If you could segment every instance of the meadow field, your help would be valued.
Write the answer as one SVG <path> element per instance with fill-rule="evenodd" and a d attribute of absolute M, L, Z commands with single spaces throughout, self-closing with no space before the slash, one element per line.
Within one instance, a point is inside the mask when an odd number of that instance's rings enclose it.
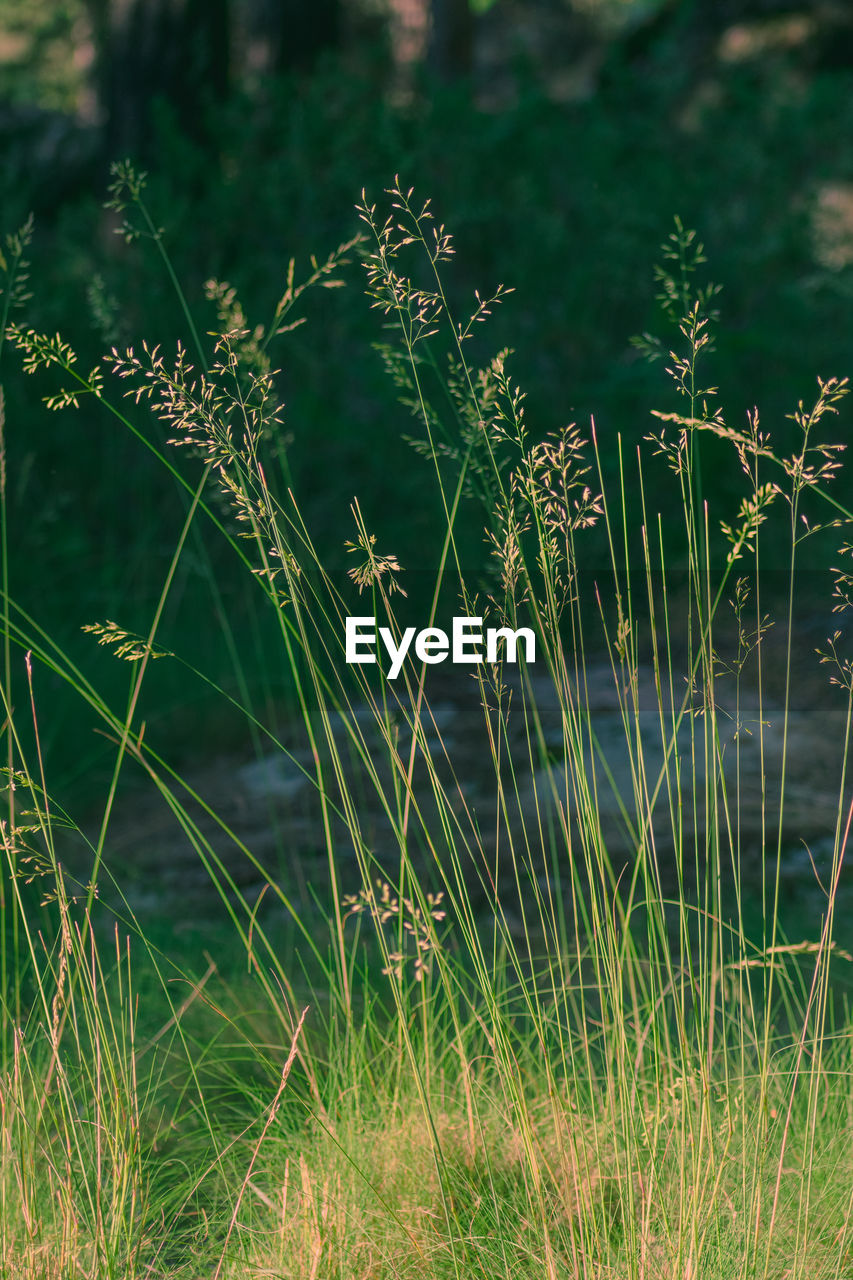
<path fill-rule="evenodd" d="M 588 101 L 558 104 L 530 83 L 511 107 L 477 107 L 447 84 L 417 107 L 369 100 L 359 68 L 331 65 L 270 88 L 261 108 L 235 97 L 218 114 L 216 155 L 161 120 L 158 164 L 114 160 L 103 185 L 38 209 L 44 186 L 7 181 L 0 303 L 0 554 L 3 705 L 0 1104 L 0 1275 L 44 1280 L 489 1278 L 575 1280 L 850 1280 L 853 1275 L 851 823 L 853 493 L 846 453 L 853 223 L 846 212 L 847 79 L 817 75 L 795 95 L 782 67 L 727 73 L 722 94 L 687 102 L 674 56 L 650 96 L 627 76 Z"/>

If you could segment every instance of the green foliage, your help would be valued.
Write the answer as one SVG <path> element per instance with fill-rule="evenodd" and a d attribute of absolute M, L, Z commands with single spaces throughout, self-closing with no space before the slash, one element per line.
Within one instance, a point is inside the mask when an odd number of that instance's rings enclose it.
<path fill-rule="evenodd" d="M 723 340 L 714 357 L 713 380 L 727 389 L 726 416 L 735 421 L 759 399 L 767 422 L 778 421 L 804 393 L 817 367 L 844 369 L 847 268 L 829 269 L 815 262 L 810 217 L 826 184 L 845 181 L 853 161 L 840 144 L 830 164 L 812 140 L 829 132 L 843 139 L 850 97 L 841 79 L 815 82 L 800 101 L 773 99 L 730 80 L 692 132 L 674 119 L 680 103 L 660 86 L 625 83 L 612 103 L 605 95 L 574 106 L 556 106 L 530 85 L 517 107 L 489 113 L 472 110 L 452 89 L 438 90 L 414 112 L 395 111 L 372 90 L 369 72 L 334 68 L 310 81 L 271 86 L 263 104 L 236 101 L 217 118 L 218 154 L 206 156 L 163 121 L 149 203 L 187 292 L 194 321 L 201 332 L 212 325 L 203 287 L 209 276 L 230 281 L 245 301 L 250 327 L 270 313 L 285 282 L 281 251 L 305 263 L 312 251 L 350 239 L 357 227 L 350 210 L 364 184 L 374 191 L 395 171 L 428 187 L 442 218 L 453 218 L 459 266 L 450 285 L 460 314 L 483 281 L 491 293 L 501 282 L 515 290 L 495 320 L 490 351 L 478 337 L 477 364 L 514 343 L 522 347 L 517 373 L 528 390 L 528 418 L 538 439 L 559 426 L 559 406 L 580 422 L 595 410 L 607 474 L 615 467 L 615 432 L 638 442 L 648 427 L 644 408 L 654 383 L 626 345 L 626 335 L 654 326 L 654 280 L 635 264 L 648 260 L 675 207 L 702 232 L 727 283 Z M 364 318 L 355 271 L 345 298 L 305 300 L 315 338 L 291 342 L 278 386 L 288 406 L 290 473 L 303 480 L 313 512 L 325 522 L 358 492 L 363 505 L 391 530 L 406 515 L 401 555 L 413 564 L 430 542 L 431 513 L 418 502 L 423 473 L 400 443 L 380 361 L 365 353 L 364 334 L 383 335 Z M 43 227 L 34 249 L 37 278 L 51 280 L 51 291 L 42 290 L 32 324 L 43 331 L 64 330 L 78 308 L 80 282 L 95 282 L 97 298 L 134 298 L 112 322 L 98 309 L 89 334 L 74 334 L 82 362 L 90 367 L 102 359 L 104 325 L 123 344 L 175 336 L 182 322 L 163 279 L 105 236 L 93 243 L 91 210 L 68 206 L 53 230 Z M 94 424 L 73 446 L 54 426 L 40 424 L 16 530 L 21 548 L 48 537 L 43 518 L 56 502 L 38 489 L 44 455 L 77 486 L 84 475 L 110 507 L 109 471 L 129 462 Z M 57 560 L 54 577 L 66 582 L 84 544 L 87 560 L 98 554 L 94 529 L 79 506 L 74 513 L 73 555 Z M 157 510 L 156 472 L 142 466 L 139 477 L 147 508 Z M 390 449 L 391 486 L 369 462 L 376 448 Z M 131 543 L 126 511 L 114 508 L 106 518 Z M 325 371 L 334 360 L 346 365 L 349 375 L 330 386 Z M 7 384 L 17 410 L 37 415 L 38 409 Z M 473 529 L 466 555 L 479 555 Z M 711 445 L 706 480 L 717 470 Z"/>
<path fill-rule="evenodd" d="M 837 978 L 853 957 L 839 942 L 851 814 L 848 773 L 853 681 L 836 634 L 822 658 L 835 664 L 843 714 L 828 866 L 813 871 L 822 907 L 791 942 L 783 929 L 780 865 L 792 827 L 806 840 L 814 812 L 790 816 L 786 792 L 794 671 L 793 619 L 801 554 L 822 536 L 837 544 L 833 607 L 850 605 L 850 508 L 840 484 L 839 443 L 825 436 L 847 391 L 846 379 L 820 376 L 814 404 L 795 398 L 789 433 L 737 425 L 705 376 L 716 292 L 694 279 L 703 251 L 679 221 L 656 275 L 664 337 L 640 344 L 675 405 L 614 443 L 592 426 L 534 427 L 505 350 L 479 354 L 512 303 L 503 287 L 457 302 L 455 240 L 402 180 L 356 207 L 366 230 L 299 274 L 291 261 L 261 323 L 249 321 L 236 287 L 208 277 L 197 299 L 182 289 L 153 181 L 122 163 L 110 195 L 126 254 L 146 249 L 176 296 L 152 338 L 131 339 L 90 363 L 86 331 L 66 337 L 31 317 L 8 316 L 8 348 L 62 422 L 105 423 L 147 453 L 177 515 L 172 541 L 151 558 L 156 586 L 142 625 L 86 620 L 82 663 L 18 603 L 7 566 L 8 485 L 1 492 L 6 760 L 2 778 L 0 1220 L 5 1264 L 21 1275 L 95 1277 L 305 1275 L 369 1279 L 563 1276 L 842 1280 L 851 1259 L 851 1021 Z M 384 538 L 403 529 L 356 499 L 334 510 L 335 485 L 303 505 L 306 465 L 286 436 L 294 406 L 273 364 L 306 341 L 298 310 L 339 282 L 357 250 L 369 305 L 388 322 L 379 355 L 419 432 L 414 457 L 431 479 L 432 571 L 416 602 L 398 584 L 409 565 Z M 185 647 L 170 611 L 191 561 L 234 667 L 226 696 L 262 755 L 271 748 L 300 768 L 315 807 L 308 821 L 325 866 L 275 865 L 173 767 L 157 712 L 159 670 L 214 689 L 197 612 Z M 397 677 L 343 661 L 343 626 L 366 594 L 396 636 L 415 602 L 536 625 L 539 669 L 496 655 L 465 680 L 479 722 L 483 793 L 471 793 L 451 735 L 443 737 L 425 662 L 408 657 Z M 130 765 L 168 807 L 220 904 L 215 955 L 203 973 L 182 962 L 169 931 L 159 950 L 131 898 L 111 822 Z M 52 795 L 40 679 L 63 685 L 99 730 L 110 765 L 96 834 L 87 836 Z M 246 676 L 249 631 L 264 617 L 300 714 L 283 735 Z M 781 690 L 769 724 L 763 555 L 786 533 Z M 607 687 L 627 764 L 618 784 L 597 732 L 596 697 Z M 7 243 L 5 300 L 20 299 L 25 232 Z M 736 477 L 739 507 L 708 472 L 708 443 Z M 669 553 L 676 531 L 687 603 L 676 606 Z M 492 566 L 466 562 L 464 511 Z M 742 736 L 758 735 L 759 784 L 743 770 Z M 238 611 L 219 557 L 228 557 L 249 588 Z M 376 470 L 389 462 L 376 425 L 360 444 Z M 588 543 L 608 558 L 600 586 L 583 575 Z M 758 718 L 744 725 L 750 663 L 758 672 Z M 94 672 L 110 657 L 125 679 L 118 697 Z M 171 923 L 199 925 L 183 895 Z M 647 484 L 649 446 L 669 464 Z M 122 473 L 111 478 L 115 502 L 129 502 Z M 333 397 L 338 365 L 327 359 L 323 380 Z M 545 735 L 545 714 L 556 718 L 560 750 Z M 122 256 L 107 297 L 135 258 Z M 155 286 L 143 277 L 143 320 Z M 762 910 L 749 916 L 756 881 Z"/>
<path fill-rule="evenodd" d="M 88 26 L 86 7 L 82 0 L 32 0 L 23 5 L 16 0 L 0 0 L 0 57 L 3 67 L 5 104 L 38 104 L 41 108 L 70 112 L 76 111 L 78 97 L 85 85 L 85 69 L 74 55 L 74 50 L 84 44 Z"/>

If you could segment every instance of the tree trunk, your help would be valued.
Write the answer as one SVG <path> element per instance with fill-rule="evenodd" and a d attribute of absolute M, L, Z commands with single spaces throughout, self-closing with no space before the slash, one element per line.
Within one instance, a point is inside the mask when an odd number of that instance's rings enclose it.
<path fill-rule="evenodd" d="M 431 27 L 428 60 L 431 67 L 440 78 L 446 81 L 470 76 L 473 68 L 473 17 L 469 0 L 431 0 Z"/>
<path fill-rule="evenodd" d="M 103 124 L 105 151 L 110 158 L 128 155 L 146 158 L 152 149 L 150 110 L 158 98 L 171 106 L 182 129 L 200 140 L 204 138 L 204 107 L 227 96 L 230 82 L 230 0 L 87 0 L 97 49 L 96 76 L 98 101 Z"/>
<path fill-rule="evenodd" d="M 269 7 L 275 19 L 270 25 L 274 47 L 273 68 L 280 72 L 309 69 L 322 53 L 339 47 L 341 35 L 341 0 L 278 0 Z"/>

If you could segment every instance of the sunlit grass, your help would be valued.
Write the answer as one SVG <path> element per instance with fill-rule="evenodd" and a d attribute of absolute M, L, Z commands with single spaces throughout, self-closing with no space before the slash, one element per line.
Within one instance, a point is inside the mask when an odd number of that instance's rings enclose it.
<path fill-rule="evenodd" d="M 2 1232 L 9 1270 L 48 1276 L 310 1276 L 845 1277 L 851 1273 L 851 1026 L 835 978 L 852 959 L 835 941 L 835 913 L 851 822 L 846 750 L 839 761 L 835 829 L 822 918 L 813 936 L 788 938 L 780 926 L 780 879 L 786 816 L 796 568 L 803 539 L 825 537 L 836 544 L 833 608 L 849 608 L 853 587 L 839 445 L 828 435 L 847 383 L 822 379 L 812 404 L 795 407 L 796 450 L 780 454 L 755 411 L 732 427 L 706 378 L 717 290 L 701 285 L 702 247 L 677 221 L 657 271 L 665 334 L 637 340 L 674 384 L 674 409 L 659 412 L 640 451 L 618 445 L 618 484 L 605 484 L 596 427 L 533 431 L 504 351 L 478 369 L 468 355 L 504 290 L 477 299 L 470 317 L 451 315 L 444 284 L 453 240 L 398 183 L 384 213 L 362 200 L 363 237 L 342 246 L 297 286 L 293 267 L 270 323 L 253 329 L 227 285 L 208 286 L 220 328 L 209 348 L 185 306 L 188 345 L 170 353 L 150 343 L 109 353 L 98 370 L 80 372 L 71 345 L 18 321 L 26 235 L 9 245 L 4 327 L 30 373 L 61 379 L 49 402 L 63 412 L 91 397 L 137 432 L 120 392 L 161 420 L 171 440 L 162 462 L 186 497 L 184 524 L 147 634 L 132 634 L 114 619 L 92 619 L 86 629 L 129 670 L 128 702 L 118 711 L 11 600 L 4 569 L 8 778 L 5 848 Z M 405 564 L 375 540 L 359 500 L 341 517 L 348 578 L 323 565 L 290 483 L 271 351 L 305 288 L 336 285 L 340 264 L 357 252 L 365 265 L 369 302 L 390 325 L 382 358 L 417 427 L 414 444 L 437 491 L 443 544 L 421 627 L 458 614 L 537 634 L 536 664 L 483 663 L 454 674 L 474 688 L 489 795 L 472 800 L 432 703 L 428 665 L 409 655 L 399 674 L 345 662 L 345 618 L 372 615 L 398 638 L 410 623 Z M 196 529 L 224 538 L 256 582 L 258 607 L 273 611 L 300 716 L 326 869 L 313 911 L 220 819 L 228 855 L 199 822 L 217 818 L 145 735 L 141 694 L 153 662 L 184 662 L 188 681 L 205 678 L 188 655 L 170 654 L 160 632 L 178 568 Z M 135 765 L 165 801 L 218 891 L 241 971 L 213 959 L 202 973 L 146 939 L 109 841 L 120 778 Z M 48 797 L 34 669 L 49 669 L 73 687 L 115 745 L 114 773 L 79 885 L 61 866 L 67 822 Z M 790 544 L 780 719 L 770 728 L 764 710 L 766 612 L 760 569 L 763 539 Z M 148 236 L 178 288 L 139 174 L 119 165 L 111 198 L 131 239 Z M 227 619 L 236 693 L 258 753 L 286 749 L 249 701 L 235 619 Z M 471 502 L 481 511 L 491 571 L 466 572 L 458 513 Z M 734 513 L 712 508 L 721 444 L 742 479 L 744 497 Z M 746 833 L 745 738 L 760 761 L 760 849 Z M 838 635 L 823 646 L 850 735 L 853 677 Z M 678 601 L 658 508 L 664 500 L 683 516 Z M 603 530 L 611 565 L 593 584 L 581 573 L 585 536 Z M 603 737 L 597 693 L 605 685 L 620 733 L 619 754 Z M 264 888 L 260 899 L 242 893 L 234 869 L 247 859 Z M 648 477 L 662 460 L 669 472 L 667 496 Z M 283 948 L 271 905 L 297 942 Z M 760 929 L 752 926 L 756 877 L 761 885 Z"/>

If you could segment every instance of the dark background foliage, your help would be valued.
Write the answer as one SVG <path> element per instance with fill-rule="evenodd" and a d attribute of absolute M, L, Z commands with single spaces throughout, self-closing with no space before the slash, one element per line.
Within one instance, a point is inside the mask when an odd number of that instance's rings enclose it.
<path fill-rule="evenodd" d="M 125 244 L 102 205 L 112 159 L 128 156 L 149 171 L 148 199 L 202 332 L 216 321 L 202 286 L 212 276 L 235 284 L 251 324 L 267 321 L 293 255 L 299 272 L 359 230 L 354 207 L 363 187 L 376 200 L 397 174 L 426 198 L 455 237 L 457 254 L 448 283 L 460 313 L 501 282 L 515 289 L 478 338 L 478 359 L 512 346 L 512 373 L 528 393 L 528 421 L 534 436 L 594 414 L 607 468 L 615 469 L 617 433 L 629 458 L 651 426 L 650 408 L 678 408 L 662 368 L 644 363 L 628 340 L 643 329 L 663 334 L 651 267 L 676 214 L 700 233 L 720 295 L 721 323 L 708 373 L 733 424 L 755 405 L 781 445 L 792 428 L 785 415 L 815 392 L 815 377 L 848 373 L 853 269 L 853 21 L 848 5 L 820 0 L 478 0 L 61 0 L 23 5 L 0 0 L 0 174 L 5 232 L 36 211 L 29 324 L 69 337 L 87 368 L 112 344 L 175 343 L 183 322 L 168 281 L 145 243 Z M 44 626 L 90 652 L 79 625 L 105 616 L 142 630 L 160 587 L 184 510 L 155 462 L 97 406 L 50 416 L 39 403 L 46 388 L 21 377 L 13 351 L 4 358 L 13 592 Z M 346 290 L 306 298 L 306 323 L 276 349 L 290 472 L 312 534 L 332 563 L 343 567 L 354 495 L 384 550 L 399 556 L 414 596 L 434 566 L 441 515 L 428 468 L 400 437 L 411 428 L 371 344 L 382 338 L 381 319 L 365 304 L 361 266 L 351 264 Z M 164 640 L 178 650 L 189 636 L 198 666 L 222 667 L 221 614 L 245 617 L 250 584 L 234 571 L 230 550 L 210 545 L 220 596 L 213 601 L 205 559 L 187 554 L 171 601 Z M 711 450 L 706 458 L 707 488 L 728 520 L 741 494 L 741 476 Z M 158 695 L 180 724 L 188 695 L 163 675 Z M 465 546 L 473 564 L 483 560 L 482 518 L 471 513 Z M 670 511 L 663 472 L 651 470 L 651 507 Z M 270 668 L 260 624 L 247 666 Z M 156 439 L 161 429 L 141 412 L 138 423 Z"/>

